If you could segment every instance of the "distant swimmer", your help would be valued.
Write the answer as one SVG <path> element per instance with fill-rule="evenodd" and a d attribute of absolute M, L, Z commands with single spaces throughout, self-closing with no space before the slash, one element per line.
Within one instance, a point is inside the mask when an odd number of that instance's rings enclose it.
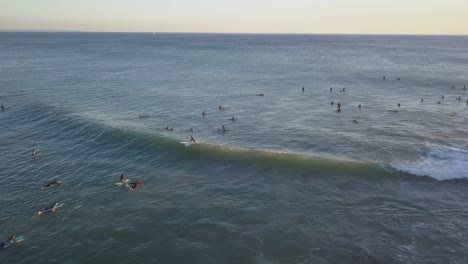
<path fill-rule="evenodd" d="M 140 180 L 135 181 L 137 182 L 131 183 L 130 184 L 130 191 L 134 191 L 135 189 L 140 188 L 142 184 Z"/>
<path fill-rule="evenodd" d="M 437 104 L 441 104 L 440 100 L 439 102 L 438 100 Z"/>
<path fill-rule="evenodd" d="M 361 104 L 359 104 L 358 108 L 361 108 Z"/>
<path fill-rule="evenodd" d="M 454 89 L 455 88 L 453 84 L 451 88 Z"/>
<path fill-rule="evenodd" d="M 343 87 L 342 91 L 345 92 L 345 89 L 347 88 Z"/>
<path fill-rule="evenodd" d="M 169 131 L 173 131 L 174 129 L 173 128 L 169 128 L 167 125 L 166 128 L 165 128 L 162 130 Z"/>
<path fill-rule="evenodd" d="M 222 129 L 221 129 L 218 131 L 227 132 L 227 130 L 224 125 L 222 125 Z"/>
<path fill-rule="evenodd" d="M 422 103 L 424 101 L 422 97 L 420 100 Z"/>
<path fill-rule="evenodd" d="M 333 101 L 329 104 L 334 105 L 334 102 Z"/>
<path fill-rule="evenodd" d="M 456 98 L 458 99 L 457 100 L 461 101 L 461 96 L 460 96 Z"/>
<path fill-rule="evenodd" d="M 341 88 L 339 92 L 343 92 L 343 90 Z"/>
<path fill-rule="evenodd" d="M 387 77 L 383 76 L 383 80 L 386 80 L 386 78 Z"/>
<path fill-rule="evenodd" d="M 333 92 L 333 87 L 330 87 L 330 92 Z"/>
<path fill-rule="evenodd" d="M 192 137 L 194 136 L 191 136 L 190 141 L 192 143 L 197 143 L 197 141 Z"/>
<path fill-rule="evenodd" d="M 222 105 L 221 105 L 219 105 L 218 108 L 220 111 L 225 109 L 224 108 Z"/>
<path fill-rule="evenodd" d="M 352 123 L 357 123 L 359 122 L 355 119 L 351 120 L 354 122 Z"/>
<path fill-rule="evenodd" d="M 399 76 L 397 79 L 397 81 L 400 81 L 401 80 Z"/>
<path fill-rule="evenodd" d="M 304 87 L 302 87 L 302 92 L 304 92 Z"/>
<path fill-rule="evenodd" d="M 4 110 L 5 108 L 3 104 L 1 104 L 0 108 L 1 106 L 1 110 Z"/>
<path fill-rule="evenodd" d="M 194 128 L 193 127 L 189 130 L 192 134 L 194 132 Z"/>
<path fill-rule="evenodd" d="M 143 118 L 147 118 L 150 116 L 146 115 L 143 115 L 139 114 L 138 117 L 139 119 Z"/>
<path fill-rule="evenodd" d="M 206 116 L 206 112 L 204 110 L 202 113 L 203 118 L 204 117 Z"/>
<path fill-rule="evenodd" d="M 48 212 L 54 212 L 57 208 L 59 204 L 59 202 L 55 202 L 50 206 L 37 211 L 36 213 L 37 215 L 41 215 Z"/>
<path fill-rule="evenodd" d="M 234 122 L 234 121 L 238 120 L 233 116 L 233 117 L 229 119 Z"/>
<path fill-rule="evenodd" d="M 442 98 L 443 101 L 444 99 L 444 95 L 440 98 Z"/>
<path fill-rule="evenodd" d="M 36 149 L 32 149 L 32 157 L 35 157 L 37 153 L 37 150 Z"/>
<path fill-rule="evenodd" d="M 56 179 L 52 181 L 45 185 L 41 187 L 41 190 L 44 190 L 48 188 L 57 186 L 61 183 Z"/>
<path fill-rule="evenodd" d="M 399 107 L 401 107 L 401 104 L 399 103 L 396 105 Z"/>
<path fill-rule="evenodd" d="M 468 106 L 468 100 L 467 98 L 466 103 Z"/>
<path fill-rule="evenodd" d="M 264 94 L 262 93 L 258 94 L 255 95 L 257 96 L 264 96 Z"/>
<path fill-rule="evenodd" d="M 466 85 L 464 85 L 463 90 L 466 90 Z M 3 108 L 2 109 L 3 111 Z"/>

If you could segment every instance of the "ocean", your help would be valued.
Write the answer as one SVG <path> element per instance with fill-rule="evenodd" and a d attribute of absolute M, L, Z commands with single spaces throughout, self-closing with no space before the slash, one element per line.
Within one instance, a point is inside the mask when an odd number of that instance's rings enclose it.
<path fill-rule="evenodd" d="M 0 251 L 0 263 L 397 263 L 468 263 L 468 93 L 464 87 L 468 86 L 468 37 L 456 36 L 300 35 L 227 34 L 0 32 L 0 102 L 6 108 L 0 111 L 0 237 L 3 242 L 12 234 L 25 236 L 25 240 Z M 116 185 L 122 172 L 133 182 L 140 179 L 142 187 L 134 191 Z M 55 212 L 37 216 L 35 211 L 48 206 L 55 200 L 66 204 Z M 58 187 L 41 190 L 42 186 L 54 179 L 62 182 Z M 189 144 L 191 135 L 198 143 Z"/>

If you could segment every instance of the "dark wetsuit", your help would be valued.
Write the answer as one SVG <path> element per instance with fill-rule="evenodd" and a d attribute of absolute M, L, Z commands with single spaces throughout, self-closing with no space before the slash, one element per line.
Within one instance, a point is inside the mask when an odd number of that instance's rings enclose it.
<path fill-rule="evenodd" d="M 141 186 L 141 182 L 138 181 L 134 183 L 131 183 L 130 189 L 133 190 Z"/>
<path fill-rule="evenodd" d="M 55 180 L 51 182 L 43 186 L 42 185 L 42 189 L 44 189 L 55 186 L 59 185 L 60 184 L 56 181 L 58 180 Z"/>

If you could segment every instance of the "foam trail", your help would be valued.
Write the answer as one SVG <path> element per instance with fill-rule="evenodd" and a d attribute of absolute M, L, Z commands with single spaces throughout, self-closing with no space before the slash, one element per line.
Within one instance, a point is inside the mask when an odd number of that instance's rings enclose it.
<path fill-rule="evenodd" d="M 392 166 L 402 171 L 421 176 L 429 176 L 438 180 L 444 180 L 468 178 L 468 150 L 444 146 L 433 146 L 424 158 L 420 161 L 416 163 L 412 163 L 392 164 Z"/>

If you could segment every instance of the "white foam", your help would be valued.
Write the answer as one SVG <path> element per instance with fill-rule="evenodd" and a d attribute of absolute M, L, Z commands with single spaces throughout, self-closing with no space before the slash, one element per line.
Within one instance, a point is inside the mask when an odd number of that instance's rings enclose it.
<path fill-rule="evenodd" d="M 407 162 L 399 164 L 392 164 L 392 166 L 402 171 L 421 176 L 429 176 L 438 180 L 444 180 L 455 179 L 468 178 L 468 148 L 456 148 L 444 146 L 432 146 L 427 154 L 418 162 L 409 163 Z"/>

